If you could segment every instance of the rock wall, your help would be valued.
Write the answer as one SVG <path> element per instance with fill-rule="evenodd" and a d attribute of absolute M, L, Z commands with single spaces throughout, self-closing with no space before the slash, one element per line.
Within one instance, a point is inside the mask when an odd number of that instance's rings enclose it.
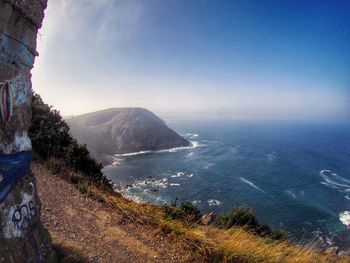
<path fill-rule="evenodd" d="M 31 144 L 28 134 L 31 116 L 31 71 L 36 55 L 36 37 L 44 16 L 47 0 L 0 0 L 0 262 L 45 262 L 51 251 L 51 238 L 40 222 L 40 214 L 41 204 L 37 195 L 36 182 L 30 168 L 31 156 Z"/>

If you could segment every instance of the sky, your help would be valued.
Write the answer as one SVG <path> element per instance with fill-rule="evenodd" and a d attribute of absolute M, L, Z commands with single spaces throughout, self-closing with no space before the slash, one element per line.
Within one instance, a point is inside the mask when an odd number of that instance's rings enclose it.
<path fill-rule="evenodd" d="M 44 22 L 38 38 L 38 56 L 33 71 L 33 89 L 64 115 L 75 115 L 113 107 L 144 107 L 162 116 L 189 116 L 201 118 L 235 118 L 324 120 L 349 119 L 350 107 L 350 4 L 348 0 L 327 1 L 319 0 L 267 1 L 233 0 L 229 1 L 213 0 L 177 0 L 50 0 Z"/>

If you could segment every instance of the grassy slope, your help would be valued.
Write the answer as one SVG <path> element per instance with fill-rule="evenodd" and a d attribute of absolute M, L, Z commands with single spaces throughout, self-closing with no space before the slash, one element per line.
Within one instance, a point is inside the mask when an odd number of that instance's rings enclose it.
<path fill-rule="evenodd" d="M 213 227 L 194 225 L 196 226 L 189 226 L 179 221 L 166 219 L 163 209 L 158 206 L 146 204 L 138 204 L 110 191 L 102 189 L 79 176 L 67 168 L 63 168 L 62 164 L 52 160 L 45 164 L 54 174 L 58 174 L 64 179 L 75 182 L 77 189 L 84 193 L 91 198 L 96 199 L 117 210 L 127 219 L 140 224 L 140 228 L 146 224 L 163 234 L 169 235 L 176 242 L 176 247 L 180 247 L 187 251 L 192 251 L 194 258 L 199 259 L 204 262 L 350 262 L 350 258 L 346 257 L 340 258 L 334 255 L 316 252 L 313 245 L 307 245 L 299 246 L 283 241 L 274 241 L 270 239 L 258 237 L 241 228 L 237 228 L 229 230 L 224 230 Z"/>

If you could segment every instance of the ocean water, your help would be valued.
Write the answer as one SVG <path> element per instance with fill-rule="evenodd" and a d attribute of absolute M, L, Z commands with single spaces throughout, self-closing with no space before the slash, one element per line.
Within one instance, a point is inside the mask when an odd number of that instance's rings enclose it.
<path fill-rule="evenodd" d="M 296 241 L 319 240 L 321 248 L 328 246 L 338 246 L 345 250 L 350 250 L 350 126 L 335 124 L 303 124 L 280 122 L 199 122 L 174 121 L 168 124 L 192 142 L 192 146 L 155 152 L 147 152 L 124 155 L 116 155 L 114 164 L 104 167 L 104 174 L 115 183 L 115 189 L 133 200 L 160 204 L 169 203 L 177 198 L 181 201 L 191 201 L 204 213 L 213 211 L 217 213 L 225 212 L 238 205 L 246 204 L 254 209 L 259 220 L 276 228 L 283 228 L 290 232 Z"/>

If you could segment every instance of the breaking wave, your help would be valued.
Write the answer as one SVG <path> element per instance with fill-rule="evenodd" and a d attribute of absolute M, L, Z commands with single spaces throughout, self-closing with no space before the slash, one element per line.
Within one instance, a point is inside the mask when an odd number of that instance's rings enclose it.
<path fill-rule="evenodd" d="M 349 229 L 350 227 L 350 213 L 349 211 L 346 211 L 339 213 L 339 219 L 342 223 L 342 224 L 346 225 Z"/>
<path fill-rule="evenodd" d="M 118 186 L 117 184 L 114 188 L 115 191 L 121 194 L 127 198 L 139 203 L 151 202 L 160 203 L 166 203 L 160 196 L 155 195 L 155 193 L 160 191 L 170 186 L 174 186 L 178 184 L 170 184 L 167 178 L 162 178 L 160 179 L 154 179 L 140 180 L 136 181 L 132 184 L 125 187 Z"/>
<path fill-rule="evenodd" d="M 193 177 L 193 174 L 187 174 L 183 172 L 178 172 L 170 177 L 175 178 L 186 177 L 190 177 L 189 178 Z"/>
<path fill-rule="evenodd" d="M 326 186 L 337 190 L 343 193 L 346 193 L 350 192 L 350 181 L 342 177 L 330 170 L 323 170 L 319 173 L 323 180 L 321 183 L 322 184 Z M 339 219 L 343 225 L 346 225 L 350 230 L 350 212 L 348 211 L 344 211 L 340 213 L 339 214 Z M 348 193 L 344 197 L 345 201 L 350 199 Z"/>
<path fill-rule="evenodd" d="M 286 190 L 285 192 L 291 197 L 294 199 L 298 198 L 297 197 L 296 193 L 295 193 L 291 190 Z"/>
<path fill-rule="evenodd" d="M 262 192 L 265 193 L 262 189 L 257 186 L 252 182 L 248 180 L 243 177 L 240 177 L 240 181 L 245 183 L 249 185 L 257 190 Z"/>
<path fill-rule="evenodd" d="M 330 170 L 323 170 L 319 173 L 323 180 L 321 183 L 321 184 L 325 185 L 334 189 L 337 189 L 343 192 L 349 192 L 350 190 L 350 181 L 342 177 L 335 173 Z"/>
<path fill-rule="evenodd" d="M 213 199 L 209 199 L 211 200 L 208 200 L 208 205 L 211 206 L 217 206 L 222 204 L 222 201 Z"/>
<path fill-rule="evenodd" d="M 120 154 L 116 154 L 113 156 L 118 157 L 126 157 L 142 155 L 146 154 L 157 153 L 173 153 L 181 151 L 186 150 L 194 149 L 199 147 L 206 146 L 203 144 L 201 144 L 197 141 L 190 141 L 191 145 L 189 146 L 177 147 L 168 149 L 152 151 L 151 150 L 147 151 L 142 151 L 130 153 Z"/>
<path fill-rule="evenodd" d="M 193 139 L 199 137 L 199 135 L 194 133 L 188 133 L 183 136 L 190 139 Z"/>

